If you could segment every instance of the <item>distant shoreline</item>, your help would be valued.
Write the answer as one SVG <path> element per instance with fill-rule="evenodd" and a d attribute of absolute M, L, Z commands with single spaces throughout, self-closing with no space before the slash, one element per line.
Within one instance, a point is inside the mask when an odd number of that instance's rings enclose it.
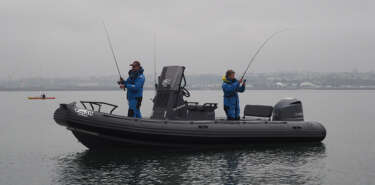
<path fill-rule="evenodd" d="M 82 88 L 62 89 L 46 89 L 42 90 L 38 89 L 24 89 L 19 88 L 15 89 L 0 89 L 0 92 L 11 92 L 28 91 L 32 92 L 45 91 L 117 91 L 120 89 L 114 88 Z M 293 90 L 297 90 L 301 91 L 308 90 L 340 90 L 344 91 L 351 90 L 375 90 L 375 88 L 248 88 L 245 90 L 265 90 L 274 91 Z M 193 88 L 188 90 L 203 91 L 218 91 L 222 89 L 208 89 Z M 154 91 L 154 89 L 150 88 L 145 88 L 146 91 Z"/>

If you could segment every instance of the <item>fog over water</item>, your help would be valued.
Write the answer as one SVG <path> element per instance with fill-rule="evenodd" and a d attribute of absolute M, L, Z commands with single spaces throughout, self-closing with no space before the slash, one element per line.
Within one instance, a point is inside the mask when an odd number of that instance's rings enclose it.
<path fill-rule="evenodd" d="M 101 21 L 105 21 L 110 31 L 113 43 L 124 74 L 128 68 L 128 63 L 136 59 L 142 61 L 147 73 L 152 73 L 153 43 L 153 34 L 156 33 L 157 68 L 166 65 L 184 65 L 188 67 L 188 73 L 194 74 L 207 73 L 222 74 L 227 68 L 242 71 L 250 57 L 265 38 L 276 31 L 288 28 L 289 30 L 275 37 L 263 50 L 252 67 L 252 71 L 260 72 L 281 71 L 351 71 L 355 69 L 361 71 L 370 71 L 375 69 L 375 54 L 373 50 L 375 43 L 373 17 L 375 17 L 375 2 L 368 0 L 349 1 L 329 0 L 301 1 L 297 0 L 245 1 L 219 1 L 215 0 L 203 1 L 134 1 L 112 0 L 108 1 L 88 0 L 77 1 L 71 0 L 36 0 L 32 1 L 20 0 L 1 0 L 0 8 L 0 78 L 36 77 L 34 76 L 54 77 L 110 75 L 116 73 Z"/>

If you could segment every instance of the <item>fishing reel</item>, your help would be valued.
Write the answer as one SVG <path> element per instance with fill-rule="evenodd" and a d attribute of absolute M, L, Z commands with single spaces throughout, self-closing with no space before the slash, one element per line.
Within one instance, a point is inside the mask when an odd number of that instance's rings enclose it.
<path fill-rule="evenodd" d="M 121 76 L 119 81 L 117 81 L 118 86 L 119 84 L 120 86 L 120 88 L 124 90 L 125 91 L 126 91 L 126 87 L 124 85 L 124 81 L 125 82 L 123 78 Z M 121 88 L 121 84 L 122 86 L 123 84 L 124 88 Z"/>
<path fill-rule="evenodd" d="M 121 76 L 119 81 L 117 81 L 118 86 L 119 85 L 124 84 L 124 80 Z"/>

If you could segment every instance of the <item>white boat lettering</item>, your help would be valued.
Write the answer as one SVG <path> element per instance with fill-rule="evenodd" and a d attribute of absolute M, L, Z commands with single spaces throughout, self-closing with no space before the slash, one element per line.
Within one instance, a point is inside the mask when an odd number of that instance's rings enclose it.
<path fill-rule="evenodd" d="M 75 111 L 78 115 L 86 117 L 90 117 L 94 115 L 94 112 L 89 110 L 76 108 L 75 107 Z"/>

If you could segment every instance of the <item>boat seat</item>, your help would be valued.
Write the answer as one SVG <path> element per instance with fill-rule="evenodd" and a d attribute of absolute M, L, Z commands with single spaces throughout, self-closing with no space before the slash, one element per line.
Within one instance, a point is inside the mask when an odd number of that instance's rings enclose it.
<path fill-rule="evenodd" d="M 266 118 L 270 119 L 273 111 L 273 107 L 272 106 L 262 105 L 245 105 L 244 111 L 244 115 L 243 118 L 247 117 L 245 116 L 259 117 Z"/>
<path fill-rule="evenodd" d="M 215 118 L 215 111 L 217 108 L 217 103 L 205 103 L 202 105 L 201 105 L 197 102 L 187 102 L 185 103 L 186 107 L 186 119 L 189 120 L 214 120 Z"/>
<path fill-rule="evenodd" d="M 197 102 L 186 102 L 187 109 L 189 110 L 198 111 L 202 111 L 211 112 L 217 109 L 217 103 L 205 103 L 202 105 L 201 105 Z"/>

